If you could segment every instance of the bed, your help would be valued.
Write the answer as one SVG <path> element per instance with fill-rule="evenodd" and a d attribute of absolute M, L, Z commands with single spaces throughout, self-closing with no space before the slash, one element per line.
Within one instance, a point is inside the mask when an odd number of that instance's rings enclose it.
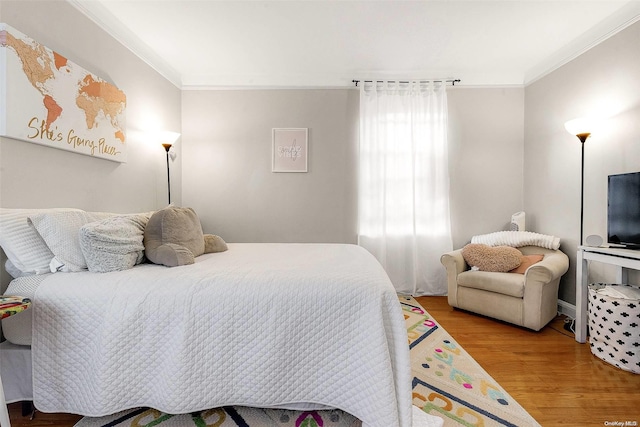
<path fill-rule="evenodd" d="M 87 271 L 30 275 L 12 281 L 6 293 L 33 297 L 33 309 L 2 323 L 7 339 L 23 346 L 31 338 L 34 404 L 42 412 L 66 412 L 97 417 L 133 407 L 146 406 L 175 414 L 228 405 L 305 409 L 338 408 L 357 416 L 365 426 L 410 426 L 412 419 L 409 353 L 403 315 L 394 289 L 380 264 L 362 247 L 342 244 L 248 244 L 228 244 L 228 251 L 197 256 L 194 264 L 171 268 L 142 262 L 127 270 L 98 273 Z M 0 242 L 10 261 L 13 249 L 4 236 Z M 7 233 L 6 221 L 1 231 Z M 31 315 L 32 329 L 27 327 Z"/>

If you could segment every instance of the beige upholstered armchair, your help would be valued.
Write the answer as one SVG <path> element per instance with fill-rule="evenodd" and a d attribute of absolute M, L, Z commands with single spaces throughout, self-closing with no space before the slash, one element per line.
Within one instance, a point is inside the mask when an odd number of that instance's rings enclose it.
<path fill-rule="evenodd" d="M 448 302 L 451 306 L 466 310 L 528 328 L 537 331 L 541 329 L 556 316 L 559 281 L 562 275 L 567 272 L 569 265 L 568 257 L 562 252 L 535 246 L 525 246 L 517 248 L 525 255 L 543 254 L 545 258 L 529 267 L 524 274 L 481 271 L 470 270 L 462 255 L 462 249 L 444 254 L 441 258 L 441 263 L 446 267 L 448 286 Z"/>

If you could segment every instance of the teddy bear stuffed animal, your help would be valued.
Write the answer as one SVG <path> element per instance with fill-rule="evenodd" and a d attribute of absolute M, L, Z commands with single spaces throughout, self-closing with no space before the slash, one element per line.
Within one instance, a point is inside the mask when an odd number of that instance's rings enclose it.
<path fill-rule="evenodd" d="M 210 234 L 204 234 L 199 218 L 192 208 L 187 208 L 170 206 L 154 213 L 150 218 L 145 228 L 144 239 L 145 254 L 148 260 L 156 264 L 160 264 L 171 267 L 191 264 L 195 263 L 195 258 L 205 253 L 222 252 L 229 248 L 221 237 Z"/>

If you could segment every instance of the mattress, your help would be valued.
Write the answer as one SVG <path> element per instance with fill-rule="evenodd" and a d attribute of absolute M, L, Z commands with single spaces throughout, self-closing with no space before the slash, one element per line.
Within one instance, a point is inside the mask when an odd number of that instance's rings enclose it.
<path fill-rule="evenodd" d="M 130 270 L 99 274 L 91 273 L 53 274 L 41 283 L 35 295 L 32 354 L 34 403 L 42 412 L 68 412 L 97 417 L 137 406 L 147 406 L 171 413 L 186 413 L 213 407 L 232 405 L 303 408 L 332 407 L 343 409 L 361 419 L 365 427 L 411 426 L 411 374 L 404 318 L 393 285 L 376 259 L 361 247 L 351 245 L 309 244 L 230 244 L 227 252 L 199 256 L 193 265 L 170 268 L 145 263 Z"/>
<path fill-rule="evenodd" d="M 32 310 L 27 310 L 2 320 L 2 330 L 5 337 L 12 344 L 29 346 L 32 342 Z M 34 300 L 36 291 L 39 286 L 46 278 L 52 274 L 44 274 L 42 275 L 32 275 L 17 278 L 10 282 L 5 293 L 7 295 L 23 296 Z"/>

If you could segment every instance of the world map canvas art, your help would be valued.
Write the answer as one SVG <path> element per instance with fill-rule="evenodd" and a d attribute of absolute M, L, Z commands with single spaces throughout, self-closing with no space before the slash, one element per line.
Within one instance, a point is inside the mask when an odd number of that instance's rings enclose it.
<path fill-rule="evenodd" d="M 127 162 L 127 149 L 124 126 L 126 99 L 125 93 L 112 84 L 83 69 L 63 56 L 28 37 L 4 23 L 0 23 L 0 136 L 21 140 L 119 162 Z"/>

